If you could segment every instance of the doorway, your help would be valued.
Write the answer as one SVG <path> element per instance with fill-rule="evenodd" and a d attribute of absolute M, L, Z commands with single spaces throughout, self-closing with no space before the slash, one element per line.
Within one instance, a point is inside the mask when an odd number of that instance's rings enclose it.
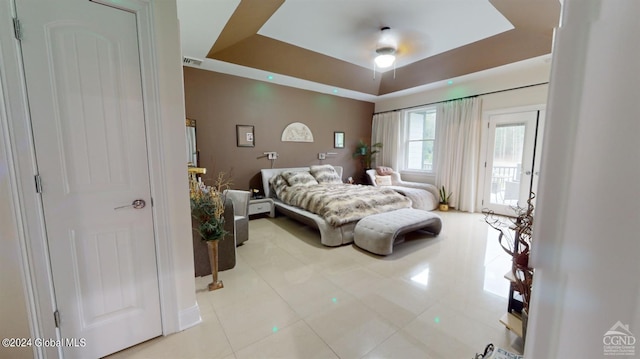
<path fill-rule="evenodd" d="M 484 168 L 484 173 L 481 177 L 481 187 L 479 200 L 481 208 L 502 215 L 515 216 L 514 207 L 525 207 L 531 191 L 536 192 L 539 169 L 539 161 L 535 161 L 541 146 L 536 146 L 542 142 L 542 129 L 544 118 L 544 106 L 538 106 L 533 108 L 518 108 L 487 112 L 484 116 L 483 156 L 481 168 Z"/>

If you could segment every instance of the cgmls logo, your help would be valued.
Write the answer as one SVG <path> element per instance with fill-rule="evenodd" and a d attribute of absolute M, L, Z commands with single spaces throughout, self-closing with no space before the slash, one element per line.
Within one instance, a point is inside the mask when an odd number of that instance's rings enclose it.
<path fill-rule="evenodd" d="M 604 355 L 611 355 L 631 356 L 635 355 L 635 347 L 636 339 L 629 329 L 629 326 L 618 321 L 603 336 L 603 351 Z"/>

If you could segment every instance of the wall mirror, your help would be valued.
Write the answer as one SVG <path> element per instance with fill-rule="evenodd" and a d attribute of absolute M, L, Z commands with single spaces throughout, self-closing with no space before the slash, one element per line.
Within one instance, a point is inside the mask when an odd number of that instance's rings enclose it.
<path fill-rule="evenodd" d="M 344 148 L 345 142 L 345 133 L 340 131 L 336 131 L 335 133 L 334 131 L 334 148 Z"/>
<path fill-rule="evenodd" d="M 191 119 L 186 119 L 186 147 L 187 163 L 189 167 L 197 167 L 198 163 L 196 141 L 196 121 Z"/>

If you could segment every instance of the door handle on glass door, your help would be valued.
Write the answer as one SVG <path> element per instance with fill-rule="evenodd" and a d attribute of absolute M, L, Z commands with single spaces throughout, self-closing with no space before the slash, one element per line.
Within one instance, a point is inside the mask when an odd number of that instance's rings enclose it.
<path fill-rule="evenodd" d="M 146 206 L 146 202 L 144 200 L 140 199 L 136 199 L 129 205 L 127 205 L 116 207 L 113 209 L 116 210 L 131 207 L 132 207 L 135 209 L 141 209 L 145 207 Z"/>

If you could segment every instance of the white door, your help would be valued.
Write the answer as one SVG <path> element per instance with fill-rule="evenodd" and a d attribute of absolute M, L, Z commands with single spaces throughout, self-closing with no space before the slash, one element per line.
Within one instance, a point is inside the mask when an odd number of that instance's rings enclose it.
<path fill-rule="evenodd" d="M 38 168 L 42 184 L 42 198 L 56 303 L 60 316 L 60 337 L 77 339 L 62 349 L 66 358 L 90 358 L 103 356 L 160 335 L 161 329 L 158 282 L 153 227 L 136 22 L 134 14 L 84 0 L 64 0 L 48 1 L 16 0 L 16 9 L 23 28 L 22 48 Z M 144 201 L 147 206 L 123 207 L 138 199 Z"/>
<path fill-rule="evenodd" d="M 514 216 L 515 214 L 513 207 L 524 207 L 529 196 L 529 191 L 532 185 L 534 147 L 536 142 L 536 127 L 539 110 L 530 111 L 498 113 L 489 114 L 487 143 L 482 208 L 493 211 L 498 214 Z"/>

